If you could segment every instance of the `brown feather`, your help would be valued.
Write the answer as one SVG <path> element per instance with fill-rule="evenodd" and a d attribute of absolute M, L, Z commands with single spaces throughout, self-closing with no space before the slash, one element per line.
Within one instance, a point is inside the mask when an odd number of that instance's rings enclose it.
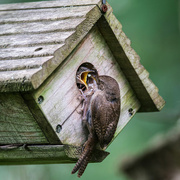
<path fill-rule="evenodd" d="M 102 149 L 106 147 L 111 141 L 115 133 L 120 114 L 120 93 L 119 86 L 115 79 L 111 77 L 107 76 L 99 76 L 96 87 L 92 86 L 95 88 L 93 93 L 89 96 L 86 96 L 85 91 L 83 95 L 85 96 L 85 97 L 84 102 L 83 120 L 85 120 L 90 133 L 87 140 L 84 145 L 84 148 L 81 155 L 74 168 L 71 173 L 74 173 L 78 171 L 78 177 L 82 177 L 81 176 L 84 172 L 90 159 L 97 144 L 99 144 Z M 88 93 L 88 88 L 87 91 Z"/>
<path fill-rule="evenodd" d="M 89 134 L 88 139 L 85 144 L 81 155 L 79 159 L 76 164 L 71 173 L 73 174 L 77 172 L 78 170 L 78 177 L 81 177 L 86 168 L 88 163 L 91 158 L 92 154 L 96 144 L 96 138 L 92 135 L 94 134 Z"/>
<path fill-rule="evenodd" d="M 101 147 L 103 148 L 109 144 L 113 137 L 116 130 L 116 129 L 120 114 L 120 92 L 118 83 L 112 78 L 108 76 L 100 76 L 99 79 L 99 90 L 95 92 L 91 99 L 91 111 L 93 127 L 98 138 Z"/>

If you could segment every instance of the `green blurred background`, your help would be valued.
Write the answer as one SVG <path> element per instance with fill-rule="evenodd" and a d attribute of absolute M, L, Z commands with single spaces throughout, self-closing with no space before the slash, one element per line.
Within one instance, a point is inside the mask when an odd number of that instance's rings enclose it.
<path fill-rule="evenodd" d="M 119 169 L 121 163 L 124 158 L 142 153 L 151 146 L 150 143 L 153 138 L 164 134 L 172 128 L 177 125 L 180 120 L 180 49 L 180 0 L 150 0 L 109 0 L 110 5 L 114 8 L 114 13 L 123 26 L 123 30 L 130 39 L 132 43 L 132 46 L 141 57 L 141 62 L 150 73 L 150 77 L 159 89 L 159 93 L 166 100 L 166 105 L 162 111 L 157 113 L 138 113 L 128 124 L 107 150 L 111 153 L 102 163 L 94 164 L 89 164 L 84 175 L 80 178 L 85 180 L 95 179 L 102 180 L 106 179 L 117 180 L 129 180 Z M 13 180 L 55 180 L 60 179 L 67 180 L 78 179 L 75 175 L 71 175 L 70 173 L 74 165 L 72 164 L 67 164 L 63 165 L 45 165 L 13 166 L 0 166 L 0 179 Z M 1 4 L 5 3 L 26 2 L 29 0 L 0 0 Z"/>

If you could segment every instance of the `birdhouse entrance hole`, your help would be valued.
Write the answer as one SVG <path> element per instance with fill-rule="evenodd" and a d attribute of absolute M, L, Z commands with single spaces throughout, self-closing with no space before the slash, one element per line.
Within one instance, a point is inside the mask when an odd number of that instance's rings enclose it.
<path fill-rule="evenodd" d="M 90 74 L 94 74 L 98 75 L 98 73 L 96 69 L 93 64 L 86 62 L 82 64 L 78 67 L 76 74 L 76 82 L 77 86 L 80 91 L 84 91 L 86 90 L 86 86 L 80 81 L 83 80 L 85 81 L 86 75 L 84 75 L 90 72 L 92 73 Z"/>

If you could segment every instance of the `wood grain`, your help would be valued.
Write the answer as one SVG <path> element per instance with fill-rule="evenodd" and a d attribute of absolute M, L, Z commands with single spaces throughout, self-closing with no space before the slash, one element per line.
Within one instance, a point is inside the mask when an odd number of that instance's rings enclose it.
<path fill-rule="evenodd" d="M 108 45 L 117 61 L 123 72 L 130 84 L 137 96 L 137 97 L 141 103 L 141 108 L 138 110 L 141 112 L 146 112 L 159 111 L 164 107 L 165 103 L 165 102 L 162 97 L 158 94 L 158 89 L 149 78 L 149 73 L 140 62 L 140 58 L 135 51 L 131 47 L 131 41 L 130 41 L 122 30 L 122 26 L 120 23 L 113 14 L 112 12 L 108 14 L 105 14 L 98 22 L 98 26 L 100 30 Z"/>
<path fill-rule="evenodd" d="M 60 48 L 65 44 L 61 44 L 45 45 L 40 44 L 32 47 L 30 46 L 29 48 L 27 45 L 24 47 L 15 47 L 1 48 L 0 51 L 0 61 L 3 60 L 18 59 L 22 59 L 38 57 L 45 57 L 46 60 L 46 57 L 44 56 L 53 56 L 56 49 Z M 49 60 L 53 58 L 48 59 Z"/>
<path fill-rule="evenodd" d="M 58 124 L 62 125 L 62 131 L 57 134 L 63 144 L 69 144 L 79 146 L 83 144 L 87 137 L 87 135 L 82 126 L 81 116 L 78 114 L 79 106 L 78 108 L 79 102 L 77 98 L 80 94 L 77 88 L 75 79 L 76 71 L 80 65 L 84 62 L 89 62 L 93 64 L 97 69 L 100 75 L 108 75 L 114 77 L 118 81 L 121 91 L 121 99 L 122 103 L 121 116 L 115 136 L 117 135 L 132 117 L 139 108 L 140 106 L 139 102 L 122 72 L 117 63 L 100 32 L 96 26 L 87 36 L 84 40 L 73 52 L 50 77 L 46 81 L 39 89 L 33 92 L 34 99 L 36 99 L 40 96 L 44 96 L 44 102 L 39 105 L 40 108 L 51 125 L 55 131 Z M 128 111 L 131 107 L 135 113 L 131 116 Z"/>
<path fill-rule="evenodd" d="M 30 22 L 12 23 L 0 24 L 0 30 L 1 28 L 0 35 L 6 35 L 23 34 L 21 33 L 30 34 L 38 34 L 50 32 L 66 32 L 75 30 L 76 27 L 86 19 L 84 18 L 74 18 L 72 24 L 72 19 L 56 20 L 50 20 L 34 22 Z"/>
<path fill-rule="evenodd" d="M 62 144 L 56 133 L 52 128 L 51 124 L 49 124 L 49 123 L 46 119 L 42 112 L 39 108 L 37 104 L 40 103 L 38 99 L 34 100 L 31 95 L 30 93 L 21 93 L 21 95 L 24 101 L 29 109 L 31 113 L 34 118 L 34 120 L 39 126 L 42 132 L 45 136 L 48 142 L 48 144 Z"/>
<path fill-rule="evenodd" d="M 61 63 L 72 51 L 85 36 L 100 17 L 101 13 L 98 5 L 100 1 L 85 1 L 84 4 L 79 1 L 58 1 L 50 3 L 46 1 L 47 2 L 33 3 L 28 3 L 12 5 L 5 5 L 1 7 L 0 14 L 1 17 L 0 22 L 0 28 L 2 28 L 0 36 L 0 61 L 2 61 L 0 64 L 0 92 L 27 91 L 38 88 L 46 79 Z M 42 59 L 37 61 L 34 59 Z"/>
<path fill-rule="evenodd" d="M 38 57 L 32 58 L 20 59 L 4 60 L 0 60 L 0 71 L 11 71 L 29 69 L 34 69 L 39 68 L 48 60 L 54 57 L 52 56 L 47 56 L 45 57 Z"/>
<path fill-rule="evenodd" d="M 64 7 L 81 6 L 98 5 L 100 6 L 102 3 L 102 1 L 100 0 L 68 0 L 61 0 L 59 1 L 49 1 L 51 2 L 46 1 L 36 2 L 22 3 L 6 4 L 0 6 L 0 11 L 14 10 L 27 9 L 37 9 L 50 8 L 59 7 L 64 8 Z"/>
<path fill-rule="evenodd" d="M 76 159 L 80 156 L 82 149 L 82 147 L 78 147 L 63 145 L 29 145 L 27 146 L 0 146 L 0 165 L 12 165 L 41 164 L 47 164 L 68 163 L 72 163 L 76 162 Z M 93 162 L 100 162 L 104 160 L 107 156 L 109 153 L 107 152 L 96 150 L 91 160 Z"/>
<path fill-rule="evenodd" d="M 89 1 L 81 2 L 77 0 L 75 1 L 67 1 L 51 2 L 43 2 L 11 5 L 7 5 L 7 11 L 5 8 L 6 5 L 2 6 L 0 13 L 1 17 L 0 27 L 2 27 L 2 36 L 0 36 L 0 60 L 2 60 L 1 69 L 0 88 L 1 92 L 26 91 L 37 89 L 47 78 L 65 59 L 80 42 L 94 25 L 98 20 L 98 26 L 110 49 L 136 94 L 142 105 L 140 111 L 154 111 L 161 110 L 165 103 L 161 96 L 159 96 L 157 87 L 153 84 L 149 78 L 149 74 L 145 68 L 140 63 L 140 58 L 130 46 L 131 43 L 122 30 L 122 26 L 112 13 L 112 8 L 108 4 L 108 11 L 103 17 L 100 11 L 100 1 Z M 41 60 L 37 64 L 33 58 L 36 58 L 41 56 Z M 32 58 L 32 64 L 30 61 L 26 60 Z M 13 60 L 11 64 L 9 60 Z M 48 60 L 47 56 L 50 56 Z"/>
<path fill-rule="evenodd" d="M 17 88 L 21 89 L 23 92 L 23 89 L 27 91 L 30 90 L 31 90 L 31 86 L 30 81 L 33 74 L 39 71 L 39 68 L 35 68 L 37 69 L 28 69 L 16 71 L 4 71 L 0 72 L 0 90 L 1 92 L 8 91 L 16 91 Z"/>
<path fill-rule="evenodd" d="M 62 1 L 27 3 L 13 4 L 0 6 L 0 93 L 0 144 L 66 144 L 66 145 L 48 146 L 28 146 L 29 151 L 20 145 L 18 148 L 7 149 L 1 146 L 0 147 L 0 164 L 18 164 L 61 163 L 74 162 L 74 159 L 78 158 L 82 148 L 81 146 L 87 138 L 87 133 L 82 125 L 81 116 L 78 112 L 80 108 L 80 103 L 77 97 L 81 94 L 77 88 L 75 78 L 78 67 L 85 62 L 90 62 L 96 67 L 100 75 L 110 75 L 118 81 L 121 91 L 121 114 L 115 136 L 116 137 L 138 110 L 144 112 L 161 110 L 165 102 L 158 93 L 158 89 L 149 78 L 149 72 L 141 65 L 139 57 L 131 47 L 131 43 L 122 30 L 122 26 L 113 14 L 112 9 L 108 4 L 108 11 L 103 16 L 100 10 L 101 0 L 60 0 Z M 94 161 L 100 161 L 108 154 L 100 152 L 100 158 L 96 157 Z M 56 132 L 57 125 L 62 125 L 62 131 Z M 44 99 L 41 104 L 37 101 L 40 95 Z M 77 147 L 67 146 L 67 145 L 79 146 Z"/>
<path fill-rule="evenodd" d="M 67 7 L 54 8 L 40 9 L 27 9 L 23 10 L 5 11 L 0 11 L 0 17 L 1 15 L 0 24 L 6 23 L 25 22 L 34 22 L 38 21 L 55 20 L 60 20 L 72 18 L 85 17 L 87 13 L 88 12 L 96 6 L 93 5 L 89 5 L 91 6 Z"/>
<path fill-rule="evenodd" d="M 30 34 L 32 35 L 26 34 L 18 34 L 6 35 L 0 36 L 0 48 L 3 47 L 22 47 L 29 46 L 46 45 L 53 44 L 51 45 L 58 44 L 63 44 L 66 39 L 74 33 L 74 31 L 68 31 L 66 32 L 53 32 L 37 34 Z M 18 55 L 21 56 L 21 54 Z"/>
<path fill-rule="evenodd" d="M 34 119 L 31 113 L 25 103 L 20 94 L 16 93 L 10 94 L 12 93 L 1 93 L 0 96 L 0 125 L 1 123 L 0 130 L 0 144 L 17 144 L 21 143 L 22 144 L 44 144 L 48 143 L 47 139 L 46 138 L 42 132 L 40 128 Z"/>

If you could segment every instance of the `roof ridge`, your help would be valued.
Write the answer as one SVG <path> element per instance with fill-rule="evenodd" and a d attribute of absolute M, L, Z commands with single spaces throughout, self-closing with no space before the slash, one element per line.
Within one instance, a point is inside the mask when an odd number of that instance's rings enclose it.
<path fill-rule="evenodd" d="M 141 103 L 141 107 L 139 110 L 140 112 L 149 111 L 157 111 L 161 110 L 164 106 L 165 102 L 162 97 L 158 94 L 158 89 L 149 77 L 149 73 L 140 62 L 140 58 L 133 48 L 131 46 L 131 41 L 130 41 L 122 30 L 122 26 L 121 24 L 116 18 L 113 13 L 109 13 L 111 14 L 106 14 L 102 17 L 106 20 L 100 23 L 99 26 L 100 29 L 102 34 L 104 34 L 104 37 L 107 41 L 107 43 L 113 41 L 117 43 L 115 43 L 109 43 L 109 47 L 110 45 L 111 44 L 114 46 L 110 48 L 116 58 L 118 63 L 119 63 L 121 69 L 125 75 L 127 79 L 131 85 L 138 98 Z M 104 30 L 105 28 L 107 33 L 108 29 L 113 32 L 114 36 L 109 37 L 105 36 L 103 28 Z M 119 53 L 121 48 L 123 52 L 124 50 L 124 55 Z M 118 43 L 121 46 L 115 47 Z M 150 109 L 147 108 L 150 107 Z"/>
<path fill-rule="evenodd" d="M 24 10 L 41 9 L 57 8 L 72 7 L 85 6 L 98 5 L 100 7 L 101 3 L 102 4 L 101 0 L 68 0 L 64 0 L 59 1 L 48 1 L 32 2 L 21 3 L 5 4 L 0 5 L 0 11 L 9 11 L 14 10 L 12 11 L 19 10 Z"/>

